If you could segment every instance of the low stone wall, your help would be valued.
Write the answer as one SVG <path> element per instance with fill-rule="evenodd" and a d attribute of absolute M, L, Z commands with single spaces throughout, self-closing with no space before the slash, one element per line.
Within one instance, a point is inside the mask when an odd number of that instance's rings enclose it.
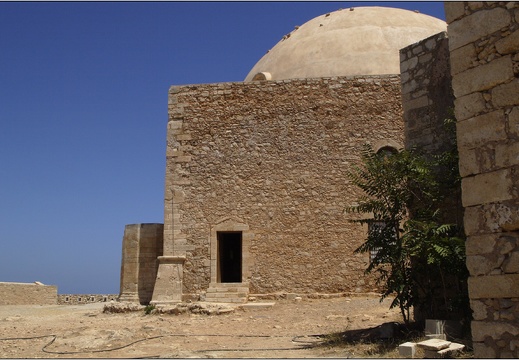
<path fill-rule="evenodd" d="M 106 295 L 98 294 L 61 294 L 57 296 L 57 301 L 59 305 L 78 305 L 91 303 L 117 301 L 119 295 L 115 294 L 110 294 Z"/>
<path fill-rule="evenodd" d="M 47 285 L 39 283 L 26 283 L 4 282 L 0 282 L 0 305 L 52 305 L 57 303 L 57 286 Z"/>

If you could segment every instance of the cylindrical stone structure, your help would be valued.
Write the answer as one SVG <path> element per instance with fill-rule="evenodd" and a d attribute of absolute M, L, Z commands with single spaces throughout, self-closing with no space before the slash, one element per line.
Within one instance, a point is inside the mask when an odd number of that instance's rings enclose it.
<path fill-rule="evenodd" d="M 134 224 L 126 225 L 123 238 L 119 301 L 137 302 L 143 304 L 149 304 L 153 293 L 154 285 L 158 266 L 158 262 L 157 258 L 162 255 L 163 243 L 163 224 L 155 223 L 149 223 L 147 224 Z"/>

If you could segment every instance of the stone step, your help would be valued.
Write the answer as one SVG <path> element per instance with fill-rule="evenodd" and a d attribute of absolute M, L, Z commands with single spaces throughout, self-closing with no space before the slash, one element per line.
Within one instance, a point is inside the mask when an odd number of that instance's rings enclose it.
<path fill-rule="evenodd" d="M 230 297 L 224 298 L 216 297 L 212 297 L 208 296 L 210 297 L 206 297 L 205 302 L 212 303 L 246 303 L 248 298 L 244 297 Z"/>
<path fill-rule="evenodd" d="M 248 288 L 242 287 L 238 287 L 240 288 L 234 287 L 236 288 L 208 288 L 206 292 L 209 294 L 210 293 L 244 293 L 248 294 Z"/>
<path fill-rule="evenodd" d="M 211 283 L 208 288 L 206 293 L 205 302 L 216 302 L 239 303 L 245 303 L 247 302 L 249 290 L 248 283 Z"/>

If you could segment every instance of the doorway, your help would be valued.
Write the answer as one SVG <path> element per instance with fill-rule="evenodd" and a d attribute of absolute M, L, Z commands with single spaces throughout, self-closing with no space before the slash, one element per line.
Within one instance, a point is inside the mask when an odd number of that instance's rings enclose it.
<path fill-rule="evenodd" d="M 218 251 L 217 266 L 218 269 L 217 281 L 221 283 L 238 283 L 242 282 L 242 231 L 238 232 L 217 232 Z"/>

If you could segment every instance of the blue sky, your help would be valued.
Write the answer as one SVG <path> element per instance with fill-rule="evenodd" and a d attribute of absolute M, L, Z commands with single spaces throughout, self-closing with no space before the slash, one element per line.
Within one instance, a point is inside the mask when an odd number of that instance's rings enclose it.
<path fill-rule="evenodd" d="M 119 285 L 122 237 L 125 224 L 163 222 L 163 203 L 168 89 L 172 85 L 242 81 L 256 62 L 286 34 L 316 16 L 342 8 L 377 5 L 405 8 L 445 19 L 442 2 L 78 2 L 0 2 L 0 281 L 27 282 L 39 281 L 58 286 L 58 293 L 119 293 Z"/>

